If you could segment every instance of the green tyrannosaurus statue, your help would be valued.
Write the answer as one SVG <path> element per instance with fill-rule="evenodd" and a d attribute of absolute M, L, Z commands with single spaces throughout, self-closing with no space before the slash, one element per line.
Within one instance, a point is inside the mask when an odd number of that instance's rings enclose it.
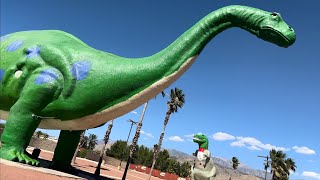
<path fill-rule="evenodd" d="M 204 134 L 200 133 L 199 134 L 195 134 L 193 138 L 193 142 L 197 143 L 199 145 L 199 149 L 194 154 L 196 157 L 194 164 L 191 168 L 191 180 L 213 180 L 216 175 L 216 168 L 211 157 L 211 154 L 208 148 L 209 143 L 207 138 Z"/>
<path fill-rule="evenodd" d="M 287 25 L 278 13 L 273 13 L 250 7 L 236 5 L 224 7 L 213 12 L 202 19 L 166 48 L 152 56 L 141 58 L 126 58 L 93 49 L 77 38 L 65 32 L 54 30 L 28 31 L 14 33 L 1 37 L 0 56 L 0 119 L 8 120 L 1 138 L 2 146 L 0 150 L 0 158 L 34 165 L 39 162 L 29 157 L 25 150 L 33 133 L 37 127 L 49 129 L 58 129 L 62 130 L 59 137 L 59 141 L 54 153 L 53 164 L 69 166 L 75 149 L 79 140 L 79 136 L 82 130 L 96 127 L 131 111 L 155 96 L 179 78 L 192 64 L 209 41 L 219 33 L 231 27 L 239 27 L 248 31 L 260 38 L 282 47 L 287 47 L 295 43 L 295 34 L 292 28 Z"/>

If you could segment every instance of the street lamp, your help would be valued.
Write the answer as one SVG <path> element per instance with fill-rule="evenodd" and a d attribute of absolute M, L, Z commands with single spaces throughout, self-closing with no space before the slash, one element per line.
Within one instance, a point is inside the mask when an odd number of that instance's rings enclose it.
<path fill-rule="evenodd" d="M 128 120 L 127 121 L 131 123 L 131 125 L 129 133 L 126 141 L 126 146 L 128 143 L 128 141 L 131 133 L 132 127 L 133 125 L 137 125 L 139 123 L 134 121 L 130 119 Z M 122 160 L 123 158 L 121 157 L 123 156 L 124 152 L 122 152 L 122 156 L 121 156 L 120 163 L 118 167 L 119 171 L 121 168 Z"/>

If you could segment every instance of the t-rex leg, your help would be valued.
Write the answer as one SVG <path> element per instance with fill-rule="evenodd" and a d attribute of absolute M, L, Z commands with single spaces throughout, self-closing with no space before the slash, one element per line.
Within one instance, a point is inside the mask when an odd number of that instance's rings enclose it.
<path fill-rule="evenodd" d="M 35 119 L 33 115 L 39 114 L 50 102 L 57 98 L 62 87 L 59 79 L 58 72 L 57 73 L 57 77 L 53 78 L 49 75 L 44 73 L 42 74 L 40 73 L 31 75 L 25 84 L 19 98 L 14 105 L 10 108 L 8 120 L 5 127 L 4 131 L 1 137 L 2 146 L 0 150 L 0 158 L 25 163 L 32 165 L 37 165 L 40 163 L 38 161 L 31 158 L 25 152 L 25 148 L 27 147 L 34 132 L 42 119 L 36 118 Z M 37 78 L 38 79 L 47 79 L 51 81 L 38 81 L 39 82 L 45 82 L 43 83 L 37 83 Z"/>
<path fill-rule="evenodd" d="M 56 146 L 54 154 L 53 161 L 50 166 L 50 168 L 68 173 L 75 174 L 77 173 L 75 169 L 71 166 L 71 161 L 72 159 L 80 139 L 80 136 L 83 131 L 72 131 L 62 130 L 60 133 L 57 146 Z"/>

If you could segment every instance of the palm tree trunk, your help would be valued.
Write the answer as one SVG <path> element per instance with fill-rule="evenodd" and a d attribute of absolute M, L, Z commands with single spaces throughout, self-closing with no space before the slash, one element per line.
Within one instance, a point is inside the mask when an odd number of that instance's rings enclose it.
<path fill-rule="evenodd" d="M 156 147 L 154 148 L 153 159 L 152 165 L 150 170 L 149 177 L 148 179 L 150 180 L 152 175 L 152 172 L 154 168 L 156 161 L 157 158 L 161 148 L 162 142 L 164 137 L 164 133 L 171 114 L 171 109 L 169 104 L 168 106 L 168 110 L 165 117 L 164 124 L 159 140 L 159 141 Z"/>
<path fill-rule="evenodd" d="M 137 143 L 140 135 L 140 131 L 142 126 L 142 123 L 144 116 L 146 110 L 148 105 L 148 102 L 146 102 L 144 106 L 143 112 L 142 112 L 139 123 L 137 127 L 135 135 L 132 142 L 129 156 L 127 162 L 124 172 L 122 179 L 123 180 L 127 179 L 126 178 L 127 173 L 129 166 L 129 164 L 132 158 L 133 153 L 135 152 Z"/>
<path fill-rule="evenodd" d="M 105 153 L 106 149 L 106 146 L 108 142 L 112 127 L 113 127 L 113 120 L 109 123 L 104 139 L 104 145 L 100 153 L 100 157 L 99 160 L 98 165 L 95 171 L 95 175 L 98 176 L 100 175 L 100 171 L 103 157 Z"/>
<path fill-rule="evenodd" d="M 81 140 L 84 138 L 85 132 L 87 130 L 85 130 L 81 133 L 80 138 L 80 140 L 77 147 L 73 157 L 72 160 L 72 162 L 70 163 L 75 164 L 76 157 L 80 148 L 81 144 Z"/>

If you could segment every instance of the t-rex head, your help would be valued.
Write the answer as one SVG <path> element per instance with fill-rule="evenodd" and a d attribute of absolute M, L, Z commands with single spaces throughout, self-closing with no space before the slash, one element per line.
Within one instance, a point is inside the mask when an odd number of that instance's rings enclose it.
<path fill-rule="evenodd" d="M 204 134 L 200 133 L 196 134 L 195 134 L 193 138 L 193 142 L 197 143 L 199 146 L 200 147 L 205 148 L 203 149 L 208 149 L 208 139 Z"/>

